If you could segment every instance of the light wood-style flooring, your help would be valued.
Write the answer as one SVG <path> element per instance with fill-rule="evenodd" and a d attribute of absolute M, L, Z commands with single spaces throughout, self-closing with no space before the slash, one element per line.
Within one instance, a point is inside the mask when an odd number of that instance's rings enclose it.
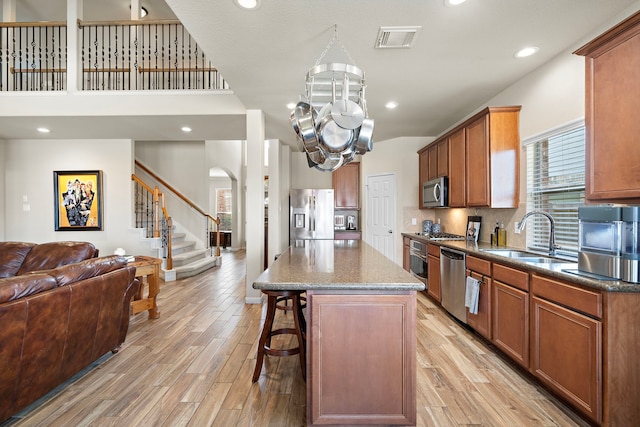
<path fill-rule="evenodd" d="M 158 302 L 161 313 L 160 319 L 148 320 L 146 311 L 133 317 L 125 344 L 117 355 L 110 354 L 39 402 L 1 425 L 10 426 L 304 426 L 306 422 L 306 393 L 297 356 L 279 358 L 266 356 L 262 375 L 257 383 L 251 383 L 258 339 L 265 312 L 260 305 L 245 305 L 244 251 L 223 252 L 222 265 L 192 278 L 162 284 Z M 583 426 L 545 392 L 515 370 L 482 341 L 457 323 L 423 294 L 418 293 L 417 426 Z M 293 316 L 277 312 L 279 322 L 289 322 Z"/>

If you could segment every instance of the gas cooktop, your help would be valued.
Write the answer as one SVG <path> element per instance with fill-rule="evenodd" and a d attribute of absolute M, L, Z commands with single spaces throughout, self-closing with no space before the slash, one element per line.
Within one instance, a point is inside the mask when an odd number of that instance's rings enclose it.
<path fill-rule="evenodd" d="M 414 233 L 417 235 L 423 236 L 429 239 L 430 240 L 438 241 L 449 240 L 465 240 L 464 236 L 448 233 L 442 232 L 440 233 Z"/>

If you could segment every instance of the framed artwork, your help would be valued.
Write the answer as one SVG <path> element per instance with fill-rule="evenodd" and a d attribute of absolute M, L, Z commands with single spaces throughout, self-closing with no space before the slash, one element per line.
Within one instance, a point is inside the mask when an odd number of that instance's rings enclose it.
<path fill-rule="evenodd" d="M 480 232 L 481 216 L 468 216 L 467 229 L 466 235 L 466 239 L 477 243 Z"/>
<path fill-rule="evenodd" d="M 102 182 L 102 171 L 54 171 L 54 199 L 55 231 L 102 231 L 102 205 L 103 201 Z"/>

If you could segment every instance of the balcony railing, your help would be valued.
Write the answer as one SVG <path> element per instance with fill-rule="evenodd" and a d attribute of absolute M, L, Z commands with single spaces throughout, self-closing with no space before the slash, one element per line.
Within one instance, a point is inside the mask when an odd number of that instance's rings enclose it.
<path fill-rule="evenodd" d="M 82 90 L 178 90 L 205 89 L 209 90 L 228 89 L 228 85 L 199 46 L 178 20 L 158 20 L 154 21 L 102 21 L 96 22 L 78 21 L 79 36 L 78 53 L 82 68 L 77 74 L 83 76 L 78 88 Z M 67 38 L 67 25 L 64 21 L 43 23 L 0 23 L 0 91 L 52 91 L 67 90 L 68 47 Z"/>

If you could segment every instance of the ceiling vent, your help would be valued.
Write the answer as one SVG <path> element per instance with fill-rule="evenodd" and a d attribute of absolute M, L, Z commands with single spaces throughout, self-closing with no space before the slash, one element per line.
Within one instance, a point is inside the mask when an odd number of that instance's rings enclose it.
<path fill-rule="evenodd" d="M 380 27 L 375 46 L 375 48 L 385 49 L 390 48 L 410 48 L 418 32 L 423 27 L 419 26 L 399 26 L 395 27 Z"/>

